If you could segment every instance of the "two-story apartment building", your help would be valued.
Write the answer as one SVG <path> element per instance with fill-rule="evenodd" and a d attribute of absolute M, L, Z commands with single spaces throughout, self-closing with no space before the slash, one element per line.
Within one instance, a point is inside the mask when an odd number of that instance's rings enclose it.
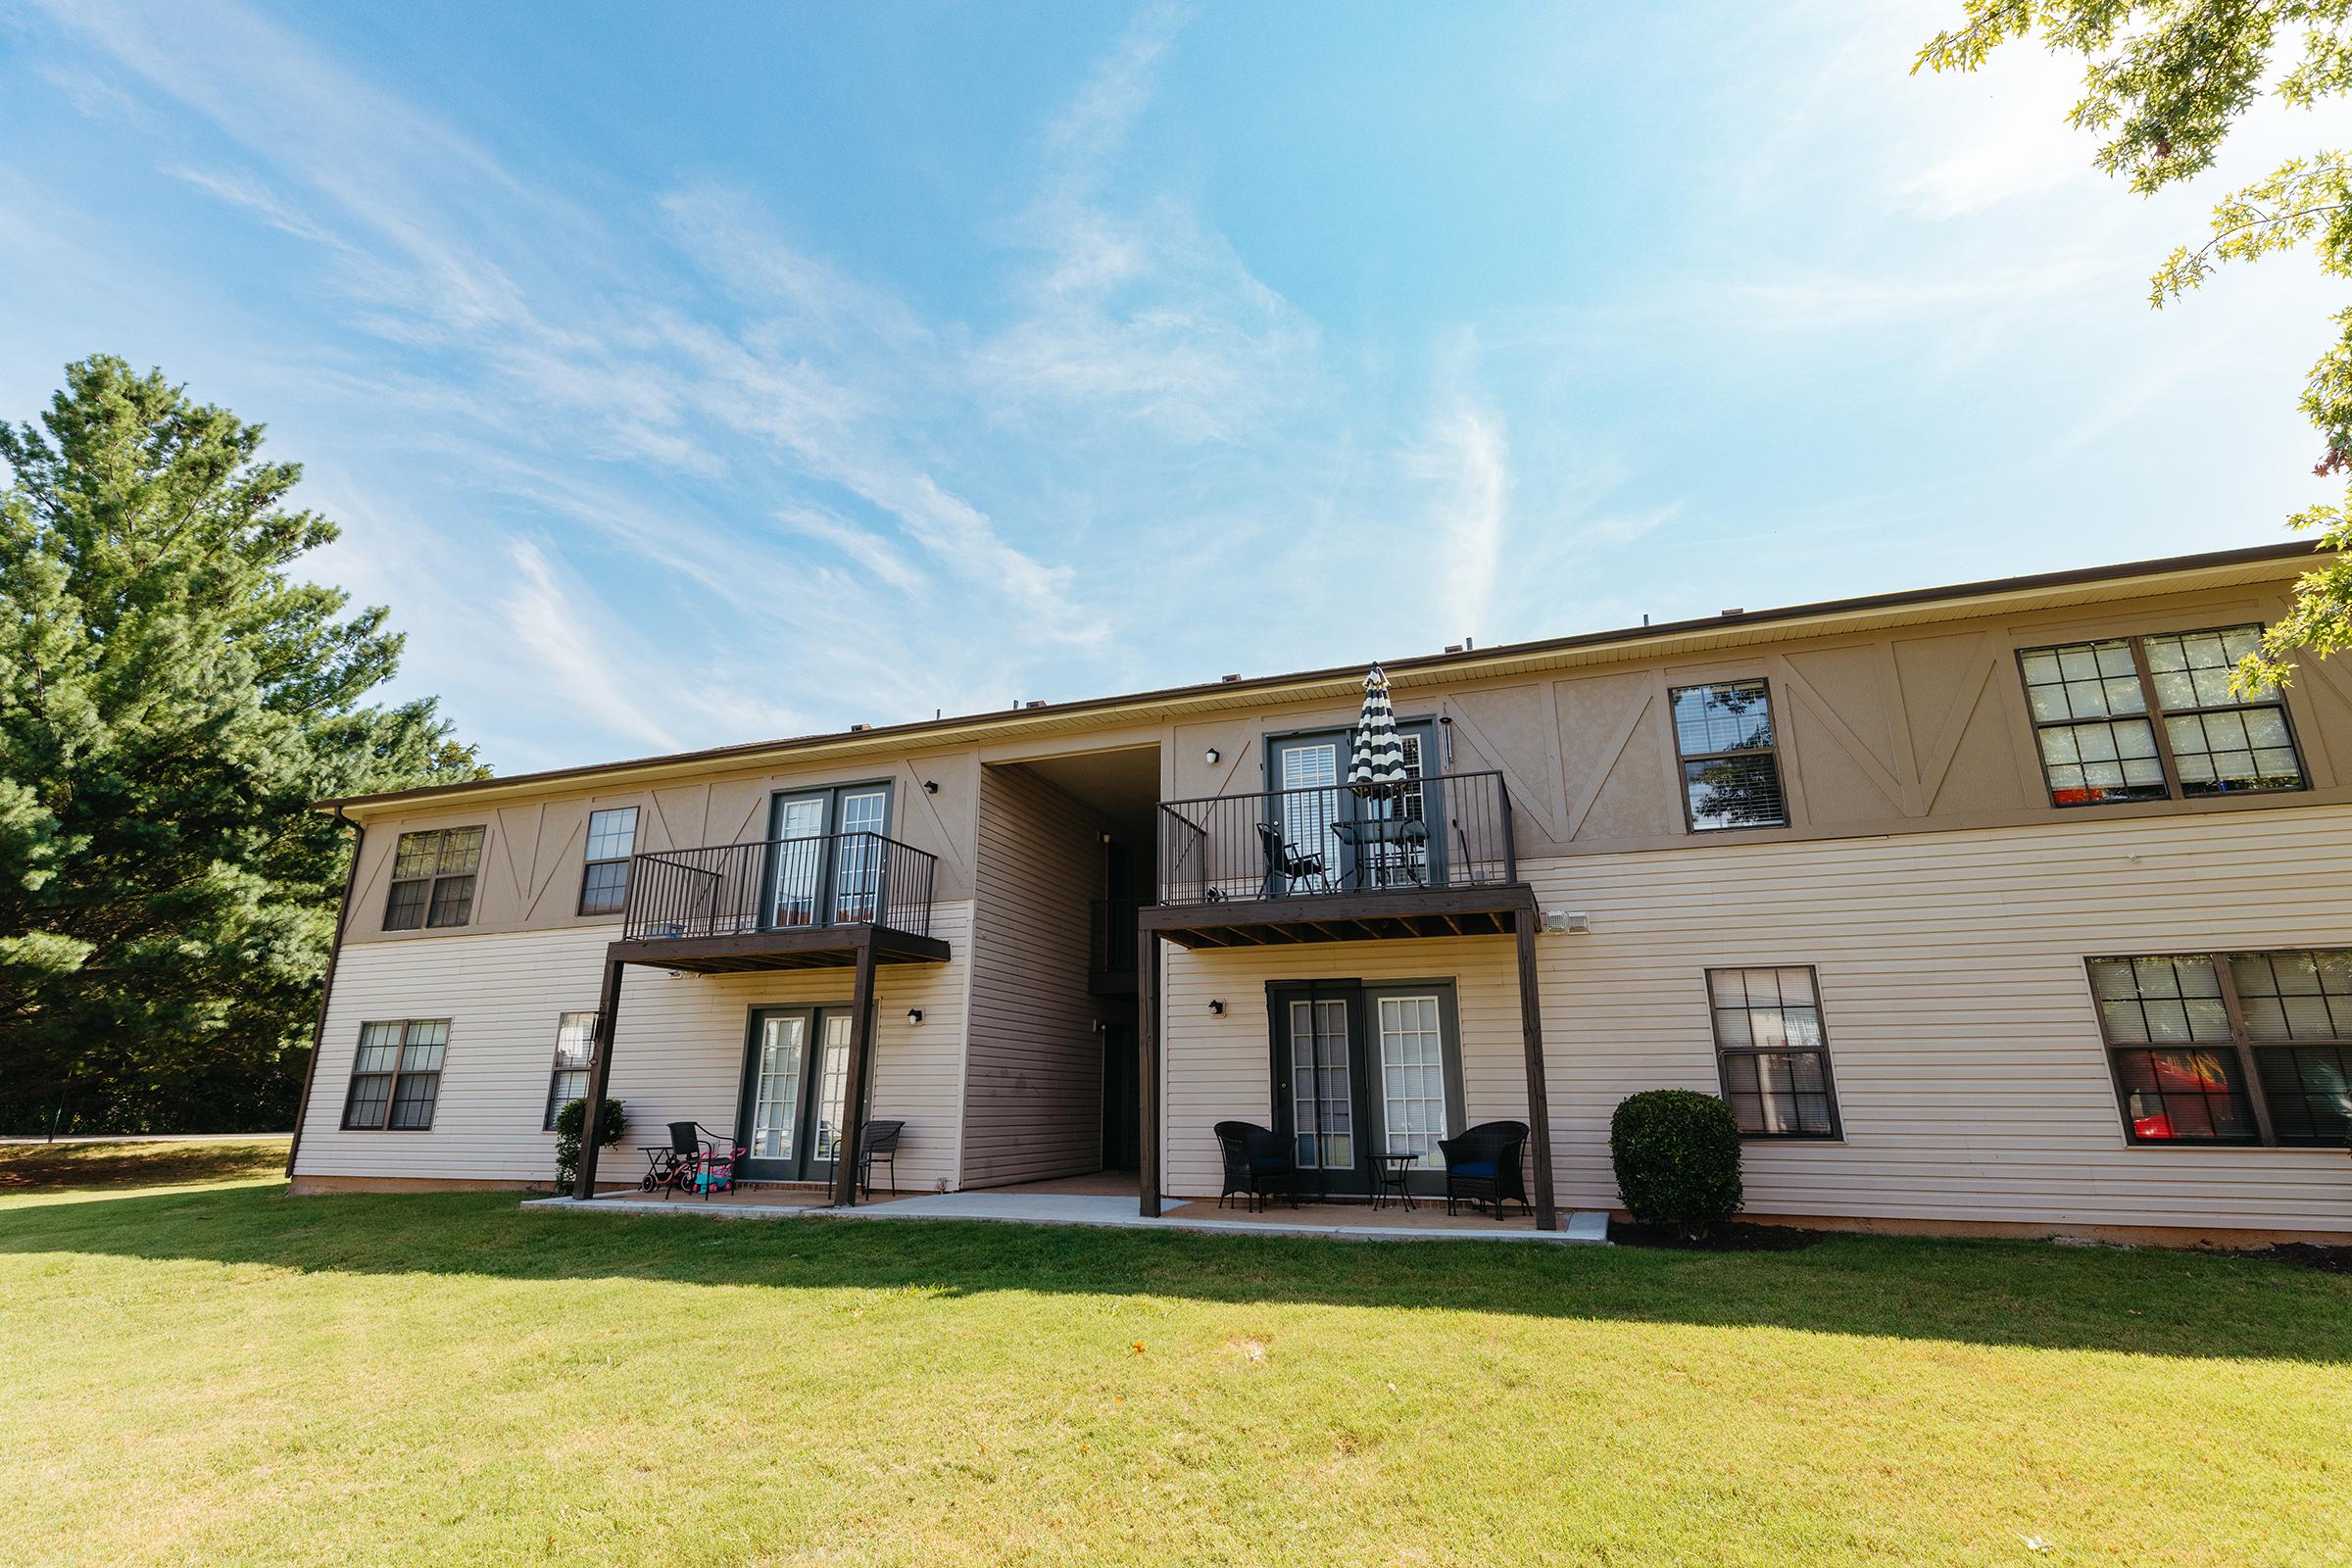
<path fill-rule="evenodd" d="M 835 1183 L 859 1117 L 903 1120 L 899 1184 L 960 1190 L 1132 1168 L 1142 1208 L 1219 1191 L 1218 1120 L 1255 1121 L 1289 1138 L 1310 1186 L 1338 1201 L 1367 1192 L 1375 1153 L 1414 1153 L 1434 1182 L 1437 1137 L 1490 1118 L 1531 1122 L 1529 1186 L 1543 1211 L 1615 1206 L 1606 1125 L 1625 1094 L 1666 1085 L 1723 1094 L 1743 1127 L 1749 1214 L 1816 1223 L 2239 1239 L 2352 1232 L 2352 665 L 2308 660 L 2291 688 L 2240 702 L 2227 675 L 2313 558 L 2292 544 L 1820 604 L 1386 662 L 1412 783 L 1383 800 L 1345 785 L 1364 665 L 1172 689 L 325 803 L 358 830 L 352 882 L 290 1171 L 298 1188 L 550 1181 L 553 1110 L 600 1083 L 627 1105 L 631 1134 L 602 1156 L 597 1185 L 628 1184 L 673 1118 L 733 1132 L 760 1182 Z"/>

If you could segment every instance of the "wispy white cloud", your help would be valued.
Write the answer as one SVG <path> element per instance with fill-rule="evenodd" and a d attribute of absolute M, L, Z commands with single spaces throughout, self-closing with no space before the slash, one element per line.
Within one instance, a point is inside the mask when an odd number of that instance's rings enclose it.
<path fill-rule="evenodd" d="M 1500 415 L 1478 394 L 1474 386 L 1476 344 L 1468 334 L 1457 334 L 1444 354 L 1446 388 L 1418 444 L 1405 454 L 1405 471 L 1429 493 L 1427 523 L 1435 548 L 1431 556 L 1439 564 L 1437 634 L 1450 641 L 1466 635 L 1494 637 L 1492 611 L 1505 544 L 1511 487 L 1507 434 Z"/>
<path fill-rule="evenodd" d="M 638 704 L 629 683 L 609 659 L 610 640 L 593 634 L 592 628 L 613 625 L 617 619 L 574 582 L 565 582 L 541 547 L 528 540 L 515 540 L 508 550 L 518 580 L 501 607 L 514 630 L 515 647 L 529 662 L 549 705 L 662 752 L 681 748 L 677 735 Z"/>

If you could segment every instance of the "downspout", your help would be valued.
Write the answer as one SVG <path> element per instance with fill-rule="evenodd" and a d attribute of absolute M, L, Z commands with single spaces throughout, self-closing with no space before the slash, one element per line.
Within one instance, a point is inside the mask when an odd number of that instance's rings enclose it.
<path fill-rule="evenodd" d="M 314 1030 L 313 1054 L 308 1062 L 286 1165 L 286 1177 L 292 1180 L 318 1064 L 328 1006 L 356 885 L 366 835 L 366 824 L 348 817 L 338 806 L 333 814 L 337 820 L 353 830 L 350 861 L 322 981 L 321 998 Z"/>

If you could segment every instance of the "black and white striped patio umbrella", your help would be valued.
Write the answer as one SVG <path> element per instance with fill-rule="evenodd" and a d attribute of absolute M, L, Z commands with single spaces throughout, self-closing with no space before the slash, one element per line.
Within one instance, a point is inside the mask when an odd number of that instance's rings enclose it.
<path fill-rule="evenodd" d="M 1351 790 L 1366 798 L 1385 798 L 1407 781 L 1402 743 L 1396 729 L 1387 677 L 1376 662 L 1367 673 L 1361 714 L 1354 732 L 1347 782 Z"/>

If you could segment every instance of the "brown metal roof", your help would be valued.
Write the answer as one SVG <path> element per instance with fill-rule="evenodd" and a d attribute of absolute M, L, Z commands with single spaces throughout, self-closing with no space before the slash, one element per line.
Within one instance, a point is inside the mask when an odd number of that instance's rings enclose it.
<path fill-rule="evenodd" d="M 1773 608 L 1443 654 L 1382 661 L 1394 685 L 1423 685 L 1455 673 L 1494 674 L 1583 651 L 1619 647 L 1636 658 L 1655 645 L 1702 637 L 1723 645 L 1786 638 L 1805 622 L 2142 578 L 2205 573 L 2244 566 L 2269 566 L 2318 555 L 2310 542 L 2289 542 Z M 1314 686 L 1360 680 L 1361 663 L 1234 681 L 1228 679 L 1136 693 L 802 736 L 318 802 L 320 810 L 504 793 L 652 770 L 690 771 L 854 744 L 861 752 L 886 742 L 945 744 L 959 733 L 976 729 L 1008 736 L 1044 727 L 1068 728 L 1067 720 L 1166 705 L 1205 710 L 1252 706 L 1249 700 L 1279 690 L 1305 697 Z"/>

